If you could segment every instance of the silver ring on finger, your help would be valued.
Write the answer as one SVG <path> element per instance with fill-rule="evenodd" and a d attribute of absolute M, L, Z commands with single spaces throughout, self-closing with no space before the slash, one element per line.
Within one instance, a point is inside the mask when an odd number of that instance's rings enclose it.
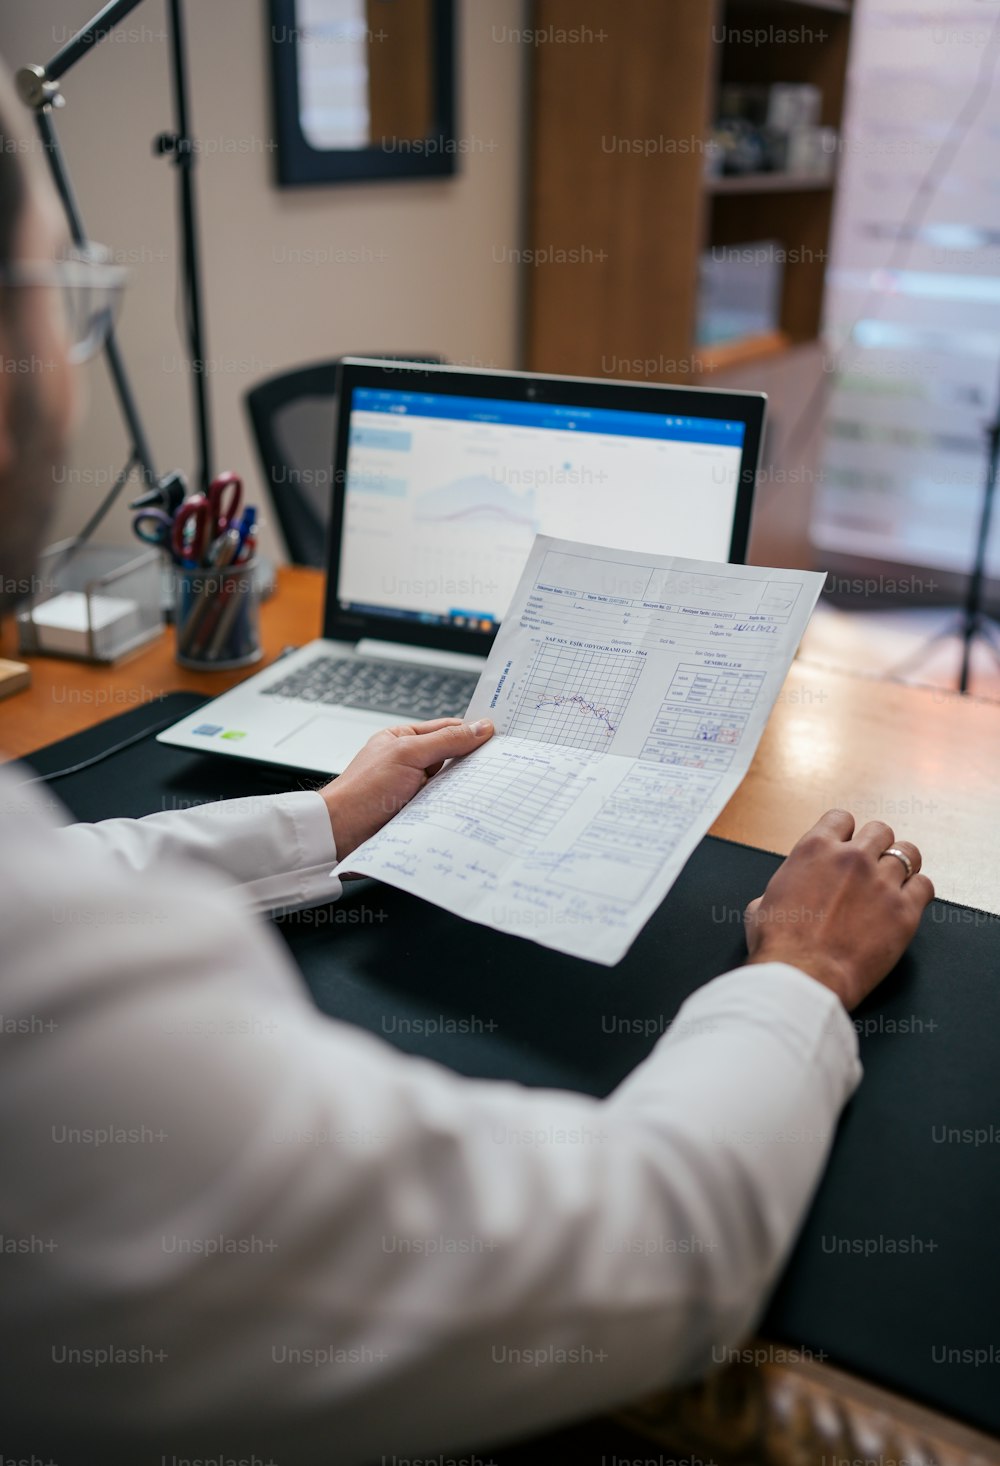
<path fill-rule="evenodd" d="M 904 850 L 897 845 L 894 844 L 884 851 L 881 857 L 892 856 L 899 860 L 904 866 L 906 873 L 904 880 L 907 880 L 913 876 L 914 872 L 913 862 Z"/>

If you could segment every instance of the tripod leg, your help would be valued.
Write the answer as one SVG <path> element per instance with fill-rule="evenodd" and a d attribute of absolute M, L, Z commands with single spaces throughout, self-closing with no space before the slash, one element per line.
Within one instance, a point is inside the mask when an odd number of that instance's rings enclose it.
<path fill-rule="evenodd" d="M 983 620 L 982 606 L 986 556 L 989 538 L 1000 453 L 1000 420 L 993 422 L 987 431 L 988 461 L 974 563 L 968 586 L 963 634 L 963 651 L 959 690 L 963 694 L 968 691 L 971 657 L 971 645 Z"/>
<path fill-rule="evenodd" d="M 952 619 L 941 629 L 900 662 L 887 669 L 883 675 L 888 679 L 893 680 L 899 678 L 904 673 L 921 665 L 931 654 L 938 643 L 963 634 L 965 622 L 963 617 L 960 616 Z"/>
<path fill-rule="evenodd" d="M 1000 665 L 1000 627 L 996 622 L 986 615 L 981 615 L 977 627 L 977 633 L 991 653 L 995 661 Z"/>

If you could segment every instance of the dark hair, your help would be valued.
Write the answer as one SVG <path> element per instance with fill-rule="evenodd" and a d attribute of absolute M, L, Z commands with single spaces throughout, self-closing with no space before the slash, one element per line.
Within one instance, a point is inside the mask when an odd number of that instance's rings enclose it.
<path fill-rule="evenodd" d="M 15 255 L 18 232 L 26 199 L 26 173 L 22 157 L 23 141 L 17 131 L 13 109 L 17 107 L 18 101 L 6 70 L 0 62 L 0 262 L 10 262 Z"/>

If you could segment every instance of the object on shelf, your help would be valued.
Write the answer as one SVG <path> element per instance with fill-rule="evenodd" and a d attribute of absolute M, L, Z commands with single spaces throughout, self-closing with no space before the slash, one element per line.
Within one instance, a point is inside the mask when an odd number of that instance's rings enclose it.
<path fill-rule="evenodd" d="M 51 547 L 41 557 L 38 573 L 39 588 L 28 609 L 17 616 L 19 651 L 25 655 L 53 655 L 111 664 L 159 635 L 163 625 L 160 604 L 160 556 L 157 551 L 88 544 L 75 551 L 71 539 Z"/>
<path fill-rule="evenodd" d="M 724 85 L 720 90 L 718 119 L 713 129 L 706 165 L 707 176 L 743 176 L 766 172 L 782 172 L 822 179 L 832 178 L 837 150 L 837 130 L 818 125 L 823 103 L 820 89 L 810 84 L 777 83 L 769 87 Z"/>
<path fill-rule="evenodd" d="M 768 111 L 769 87 L 760 84 L 748 85 L 726 84 L 720 87 L 717 112 L 721 120 L 736 119 L 746 122 L 756 127 L 763 127 L 768 121 Z"/>
<path fill-rule="evenodd" d="M 713 176 L 749 175 L 764 171 L 771 166 L 766 142 L 761 129 L 743 120 L 737 119 L 721 120 L 713 130 L 706 158 L 706 175 Z"/>
<path fill-rule="evenodd" d="M 697 346 L 714 346 L 752 336 L 762 336 L 776 331 L 779 325 L 785 251 L 778 240 L 762 240 L 729 246 L 715 246 L 701 256 L 696 339 Z"/>
<path fill-rule="evenodd" d="M 819 88 L 810 84 L 798 84 L 778 83 L 768 88 L 766 125 L 777 132 L 791 135 L 799 129 L 815 127 L 819 124 L 822 100 Z"/>
<path fill-rule="evenodd" d="M 837 129 L 817 126 L 803 128 L 788 138 L 787 166 L 789 171 L 801 176 L 829 181 L 834 175 L 839 144 Z"/>

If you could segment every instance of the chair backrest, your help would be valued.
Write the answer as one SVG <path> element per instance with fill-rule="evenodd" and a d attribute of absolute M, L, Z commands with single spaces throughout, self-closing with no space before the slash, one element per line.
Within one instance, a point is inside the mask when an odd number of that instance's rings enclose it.
<path fill-rule="evenodd" d="M 288 371 L 260 383 L 246 394 L 245 400 L 265 476 L 290 560 L 295 564 L 322 567 L 326 564 L 326 543 L 332 503 L 332 467 L 336 409 L 336 380 L 339 357 Z M 414 354 L 354 353 L 384 360 L 442 364 L 442 357 L 421 353 Z"/>

